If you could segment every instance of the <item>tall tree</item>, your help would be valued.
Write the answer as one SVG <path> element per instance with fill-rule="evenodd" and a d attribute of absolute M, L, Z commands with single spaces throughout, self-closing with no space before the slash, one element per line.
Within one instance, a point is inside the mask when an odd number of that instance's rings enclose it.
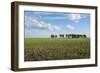
<path fill-rule="evenodd" d="M 54 35 L 51 35 L 51 38 L 54 38 Z"/>

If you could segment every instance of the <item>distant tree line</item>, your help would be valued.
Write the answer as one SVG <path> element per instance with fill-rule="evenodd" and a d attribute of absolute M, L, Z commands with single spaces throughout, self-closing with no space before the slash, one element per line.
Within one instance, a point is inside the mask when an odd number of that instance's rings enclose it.
<path fill-rule="evenodd" d="M 51 38 L 57 38 L 59 36 L 61 38 L 86 38 L 88 37 L 84 34 L 69 34 L 63 35 L 65 34 L 60 34 L 57 36 L 58 35 L 53 35 L 52 33 Z"/>

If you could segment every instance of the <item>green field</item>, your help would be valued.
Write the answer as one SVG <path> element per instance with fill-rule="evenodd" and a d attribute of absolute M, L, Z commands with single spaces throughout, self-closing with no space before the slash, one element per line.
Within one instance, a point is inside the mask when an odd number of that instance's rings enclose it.
<path fill-rule="evenodd" d="M 76 38 L 78 39 L 74 38 L 72 39 L 62 38 L 25 38 L 24 43 L 25 47 L 24 45 L 25 49 L 24 54 L 24 60 L 27 61 L 35 61 L 50 60 L 56 60 L 71 59 L 79 59 L 90 58 L 90 39 L 88 38 Z"/>

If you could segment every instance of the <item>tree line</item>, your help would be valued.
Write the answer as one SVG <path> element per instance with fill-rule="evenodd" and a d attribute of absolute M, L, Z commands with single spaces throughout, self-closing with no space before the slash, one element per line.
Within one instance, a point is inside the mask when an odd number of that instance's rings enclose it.
<path fill-rule="evenodd" d="M 61 38 L 86 38 L 88 37 L 84 34 L 69 34 L 63 35 L 65 34 L 53 35 L 52 33 L 51 38 L 58 38 L 58 36 Z"/>

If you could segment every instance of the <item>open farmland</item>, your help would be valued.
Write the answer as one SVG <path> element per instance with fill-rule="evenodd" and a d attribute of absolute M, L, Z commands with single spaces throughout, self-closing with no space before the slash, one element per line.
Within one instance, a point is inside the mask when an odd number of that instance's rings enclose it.
<path fill-rule="evenodd" d="M 25 49 L 24 54 L 24 60 L 27 61 L 36 61 L 51 60 L 56 60 L 71 59 L 79 59 L 90 58 L 90 39 L 88 38 L 73 38 L 69 39 L 65 38 L 25 38 L 24 43 L 25 47 L 24 45 Z"/>

